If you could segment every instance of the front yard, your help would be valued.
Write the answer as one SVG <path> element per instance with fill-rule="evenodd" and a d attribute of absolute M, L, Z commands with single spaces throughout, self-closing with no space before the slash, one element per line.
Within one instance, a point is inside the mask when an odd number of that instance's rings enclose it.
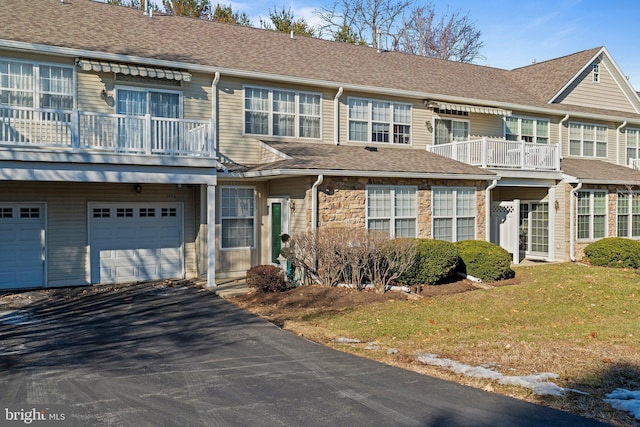
<path fill-rule="evenodd" d="M 492 288 L 450 294 L 447 287 L 456 286 L 463 292 L 470 288 L 459 283 L 428 288 L 422 295 L 410 298 L 390 291 L 383 295 L 365 291 L 357 292 L 339 288 L 301 287 L 279 294 L 254 293 L 230 300 L 297 334 L 332 347 L 390 364 L 562 409 L 618 425 L 638 425 L 638 421 L 627 413 L 613 409 L 603 398 L 616 389 L 640 390 L 640 272 L 636 270 L 610 269 L 568 263 L 516 268 L 516 279 Z M 416 354 L 429 353 L 475 367 L 483 366 L 505 375 L 513 376 L 549 372 L 560 375 L 553 382 L 561 387 L 585 393 L 568 392 L 560 396 L 540 396 L 525 388 L 501 384 L 495 380 L 470 377 L 454 373 L 446 368 L 426 365 L 417 361 Z M 351 338 L 361 343 L 339 343 L 335 338 Z"/>

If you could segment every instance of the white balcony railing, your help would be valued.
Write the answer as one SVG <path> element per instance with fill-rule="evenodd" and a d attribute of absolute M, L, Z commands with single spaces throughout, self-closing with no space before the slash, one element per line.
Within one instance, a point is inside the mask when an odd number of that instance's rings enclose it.
<path fill-rule="evenodd" d="M 55 110 L 0 106 L 0 144 L 24 147 L 44 147 L 64 149 L 77 152 L 90 151 L 152 155 L 199 157 L 215 157 L 211 121 L 201 121 L 145 116 L 133 116 L 87 112 L 75 110 Z"/>
<path fill-rule="evenodd" d="M 531 170 L 560 170 L 558 147 L 556 144 L 541 144 L 518 141 L 509 141 L 484 137 L 478 140 L 462 141 L 439 145 L 429 146 L 428 150 L 436 154 L 472 165 L 487 168 L 522 169 Z"/>

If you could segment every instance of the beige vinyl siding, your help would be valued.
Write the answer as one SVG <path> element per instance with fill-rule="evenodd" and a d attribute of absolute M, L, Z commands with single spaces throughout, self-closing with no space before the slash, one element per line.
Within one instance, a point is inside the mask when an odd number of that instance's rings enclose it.
<path fill-rule="evenodd" d="M 470 122 L 470 135 L 472 139 L 480 138 L 485 136 L 492 138 L 504 138 L 504 121 L 502 116 L 485 114 L 477 114 L 471 113 L 469 117 L 455 116 L 449 116 L 443 115 L 439 118 L 447 119 L 450 118 L 454 119 L 459 117 L 461 119 L 468 119 Z"/>
<path fill-rule="evenodd" d="M 333 91 L 321 88 L 296 85 L 283 86 L 265 81 L 228 78 L 223 76 L 218 85 L 218 126 L 219 144 L 222 160 L 229 159 L 240 164 L 255 164 L 261 162 L 261 153 L 259 141 L 264 140 L 274 140 L 297 141 L 312 143 L 327 142 L 332 142 L 334 137 L 333 128 L 333 99 L 337 91 Z M 269 89 L 278 89 L 321 94 L 321 139 L 313 139 L 289 137 L 282 137 L 263 135 L 244 135 L 244 86 L 259 87 Z"/>
<path fill-rule="evenodd" d="M 114 75 L 111 73 L 99 73 L 78 71 L 77 76 L 77 107 L 79 111 L 95 112 L 111 114 L 115 112 L 114 99 L 115 101 L 114 82 Z M 101 98 L 101 93 L 104 88 L 107 95 L 106 99 Z"/>
<path fill-rule="evenodd" d="M 183 203 L 184 214 L 185 272 L 187 277 L 197 277 L 196 264 L 195 239 L 196 225 L 194 210 L 194 191 L 199 191 L 197 187 L 185 186 L 179 189 L 174 185 L 159 185 L 143 184 L 143 190 L 141 194 L 134 193 L 133 184 L 52 183 L 4 182 L 0 190 L 0 200 L 8 202 L 24 201 L 43 202 L 47 203 L 47 252 L 48 280 L 50 285 L 72 285 L 87 284 L 89 279 L 88 224 L 87 210 L 88 202 L 154 202 Z"/>
<path fill-rule="evenodd" d="M 509 187 L 498 187 L 492 191 L 492 200 L 509 201 L 516 199 L 524 201 L 544 201 L 548 200 L 548 189 L 546 188 Z"/>
<path fill-rule="evenodd" d="M 554 254 L 555 260 L 564 261 L 569 259 L 568 238 L 569 240 L 569 214 L 570 210 L 569 203 L 569 187 L 564 181 L 560 181 L 555 187 L 555 198 L 558 204 L 558 209 L 555 213 L 554 234 L 554 240 L 549 243 L 555 245 L 554 250 Z"/>
<path fill-rule="evenodd" d="M 212 119 L 212 114 L 211 87 L 213 76 L 209 75 L 194 73 L 190 82 L 183 82 L 183 118 L 189 120 L 203 120 L 208 121 Z"/>
<path fill-rule="evenodd" d="M 589 107 L 602 108 L 633 113 L 636 112 L 627 96 L 614 77 L 615 69 L 611 63 L 607 60 L 596 60 L 599 65 L 599 82 L 593 82 L 593 69 L 591 64 L 587 67 L 563 93 L 559 96 L 555 102 L 559 103 Z"/>
<path fill-rule="evenodd" d="M 70 66 L 74 66 L 75 62 L 75 58 L 62 57 L 43 54 L 36 53 L 20 52 L 4 50 L 0 49 L 0 57 L 5 58 L 31 62 L 56 64 Z"/>
<path fill-rule="evenodd" d="M 304 232 L 310 229 L 310 222 L 307 218 L 307 207 L 305 203 L 305 199 L 307 191 L 310 187 L 309 181 L 310 177 L 297 177 L 288 179 L 277 179 L 269 181 L 269 197 L 288 196 L 290 205 L 289 234 L 293 235 Z"/>
<path fill-rule="evenodd" d="M 243 277 L 251 267 L 269 262 L 269 232 L 267 210 L 266 184 L 262 182 L 232 181 L 225 181 L 219 180 L 216 193 L 216 214 L 215 233 L 216 237 L 215 248 L 216 257 L 215 262 L 217 279 L 223 279 L 233 277 Z M 254 224 L 255 240 L 253 249 L 221 249 L 221 234 L 220 201 L 219 196 L 221 188 L 227 186 L 250 187 L 254 188 L 255 201 Z"/>

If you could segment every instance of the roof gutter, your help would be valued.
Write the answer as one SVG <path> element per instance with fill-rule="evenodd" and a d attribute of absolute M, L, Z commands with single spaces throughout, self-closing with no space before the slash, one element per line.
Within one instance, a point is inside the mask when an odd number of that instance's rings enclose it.
<path fill-rule="evenodd" d="M 215 149 L 217 151 L 218 148 L 217 133 L 218 122 L 217 117 L 218 105 L 217 86 L 220 80 L 220 72 L 216 71 L 214 76 L 211 87 L 211 100 L 212 105 L 211 118 L 211 136 L 212 144 L 211 149 Z"/>
<path fill-rule="evenodd" d="M 344 88 L 340 86 L 334 98 L 334 141 L 335 145 L 339 145 L 340 142 L 339 137 L 339 100 L 342 94 L 343 94 Z"/>
<path fill-rule="evenodd" d="M 625 120 L 616 130 L 616 164 L 620 164 L 620 131 L 627 125 L 627 121 Z"/>
<path fill-rule="evenodd" d="M 323 183 L 324 177 L 322 174 L 319 174 L 317 179 L 312 186 L 312 218 L 311 231 L 314 232 L 317 230 L 318 224 L 318 186 Z"/>
<path fill-rule="evenodd" d="M 492 183 L 486 188 L 485 193 L 485 240 L 490 243 L 491 237 L 490 223 L 491 219 L 491 208 L 490 210 L 491 202 L 491 190 L 495 188 L 498 183 L 498 179 L 494 179 Z"/>
<path fill-rule="evenodd" d="M 520 110 L 536 113 L 560 115 L 565 114 L 572 114 L 587 119 L 603 120 L 603 118 L 616 121 L 624 121 L 629 117 L 602 115 L 587 113 L 577 113 L 572 111 L 530 106 L 520 104 L 500 102 L 473 98 L 454 96 L 417 91 L 396 89 L 354 84 L 346 84 L 338 82 L 252 71 L 248 71 L 222 67 L 218 67 L 184 62 L 141 57 L 137 56 L 100 52 L 83 49 L 69 48 L 0 39 L 0 48 L 5 48 L 11 50 L 27 51 L 54 54 L 70 57 L 85 56 L 83 57 L 116 61 L 133 62 L 146 65 L 179 68 L 197 72 L 210 73 L 220 72 L 230 76 L 251 78 L 285 82 L 292 84 L 309 85 L 328 88 L 342 87 L 346 90 L 373 93 L 383 95 L 414 98 L 433 99 L 454 103 L 479 104 L 513 110 Z M 636 123 L 640 124 L 640 117 Z"/>
<path fill-rule="evenodd" d="M 465 174 L 429 173 L 393 172 L 369 171 L 336 170 L 326 169 L 271 169 L 273 170 L 240 172 L 229 172 L 228 177 L 239 178 L 262 178 L 297 175 L 298 176 L 306 176 L 319 174 L 329 176 L 371 177 L 390 178 L 406 178 L 429 179 L 459 179 L 492 181 L 500 178 L 495 175 Z"/>
<path fill-rule="evenodd" d="M 576 262 L 575 253 L 575 229 L 576 225 L 575 217 L 576 193 L 582 188 L 583 182 L 579 181 L 578 182 L 577 186 L 570 191 L 570 237 L 570 248 L 569 253 L 571 262 Z"/>

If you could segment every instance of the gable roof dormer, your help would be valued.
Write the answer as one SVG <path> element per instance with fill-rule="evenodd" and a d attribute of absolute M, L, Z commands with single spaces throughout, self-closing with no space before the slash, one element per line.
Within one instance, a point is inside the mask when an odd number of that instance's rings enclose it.
<path fill-rule="evenodd" d="M 599 47 L 525 67 L 513 70 L 517 80 L 533 89 L 549 104 L 569 105 L 604 109 L 616 111 L 623 111 L 636 114 L 640 113 L 640 99 L 637 93 L 623 74 L 605 47 Z"/>

